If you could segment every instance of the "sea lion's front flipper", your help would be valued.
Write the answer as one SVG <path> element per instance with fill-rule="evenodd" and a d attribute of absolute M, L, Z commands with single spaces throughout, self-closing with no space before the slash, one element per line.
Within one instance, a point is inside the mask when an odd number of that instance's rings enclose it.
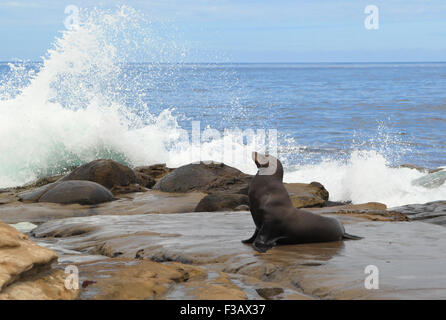
<path fill-rule="evenodd" d="M 252 237 L 248 239 L 240 241 L 243 243 L 245 243 L 250 244 L 254 242 L 258 234 L 258 230 L 257 227 Z"/>
<path fill-rule="evenodd" d="M 253 248 L 257 251 L 261 253 L 265 253 L 268 250 L 274 247 L 277 244 L 274 242 L 267 242 L 255 241 L 253 244 Z"/>
<path fill-rule="evenodd" d="M 253 243 L 253 248 L 257 251 L 263 253 L 275 246 L 277 240 L 282 238 L 284 237 L 272 237 L 273 233 L 273 231 L 271 227 L 271 224 L 264 223 L 260 230 L 259 231 L 257 236 L 254 242 Z"/>

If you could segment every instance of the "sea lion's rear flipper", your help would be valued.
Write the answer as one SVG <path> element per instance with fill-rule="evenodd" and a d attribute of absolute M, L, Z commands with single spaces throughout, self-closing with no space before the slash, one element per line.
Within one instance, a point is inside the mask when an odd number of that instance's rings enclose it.
<path fill-rule="evenodd" d="M 343 239 L 352 240 L 360 240 L 364 238 L 362 237 L 353 235 L 347 234 L 349 233 L 344 233 L 343 238 Z"/>
<path fill-rule="evenodd" d="M 248 239 L 240 241 L 243 243 L 250 244 L 254 242 L 258 234 L 258 230 L 257 227 L 252 237 Z"/>

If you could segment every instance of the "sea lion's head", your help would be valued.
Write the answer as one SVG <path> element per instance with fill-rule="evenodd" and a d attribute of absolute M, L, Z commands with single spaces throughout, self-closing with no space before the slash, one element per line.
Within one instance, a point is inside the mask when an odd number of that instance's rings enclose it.
<path fill-rule="evenodd" d="M 278 176 L 281 180 L 283 177 L 283 168 L 281 162 L 275 157 L 271 155 L 264 155 L 254 151 L 253 153 L 252 151 L 252 158 L 256 165 L 259 170 L 259 172 L 258 170 L 259 175 L 271 175 Z"/>

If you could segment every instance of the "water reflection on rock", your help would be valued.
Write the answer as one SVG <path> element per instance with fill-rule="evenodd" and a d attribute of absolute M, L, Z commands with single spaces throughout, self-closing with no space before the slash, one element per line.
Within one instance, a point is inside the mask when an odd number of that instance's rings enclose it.
<path fill-rule="evenodd" d="M 254 226 L 249 212 L 214 212 L 210 213 L 194 213 L 120 216 L 95 216 L 49 221 L 32 231 L 37 240 L 59 251 L 62 260 L 66 250 L 83 255 L 98 255 L 118 259 L 136 259 L 149 262 L 177 263 L 182 266 L 198 268 L 207 274 L 206 281 L 210 281 L 212 273 L 217 273 L 221 279 L 215 283 L 207 283 L 224 291 L 234 289 L 234 297 L 242 298 L 238 291 L 244 292 L 244 297 L 261 299 L 255 290 L 263 288 L 283 288 L 283 292 L 271 298 L 298 298 L 361 299 L 446 298 L 446 255 L 443 250 L 446 245 L 446 228 L 419 222 L 375 222 L 360 220 L 346 221 L 347 217 L 340 216 L 348 232 L 363 236 L 364 240 L 299 245 L 279 246 L 264 254 L 257 253 L 248 245 L 241 244 L 240 240 L 250 236 Z M 365 267 L 373 264 L 379 268 L 379 290 L 368 290 L 364 288 Z M 181 287 L 169 287 L 161 296 L 168 297 Z M 181 284 L 186 292 L 186 281 Z"/>

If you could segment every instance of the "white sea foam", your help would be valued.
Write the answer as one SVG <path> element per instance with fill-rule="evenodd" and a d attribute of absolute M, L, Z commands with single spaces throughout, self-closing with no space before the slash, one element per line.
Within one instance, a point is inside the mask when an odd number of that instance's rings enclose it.
<path fill-rule="evenodd" d="M 0 188 L 20 185 L 46 175 L 60 173 L 69 168 L 98 158 L 111 158 L 134 166 L 163 162 L 171 166 L 177 166 L 201 159 L 221 161 L 226 160 L 221 151 L 224 146 L 223 139 L 202 143 L 201 153 L 184 138 L 182 130 L 170 110 L 165 110 L 158 115 L 152 115 L 149 108 L 138 95 L 137 87 L 139 79 L 126 79 L 121 67 L 131 52 L 133 58 L 138 55 L 142 44 L 146 59 L 155 59 L 164 63 L 183 55 L 183 48 L 176 43 L 170 44 L 169 38 L 159 39 L 151 32 L 150 25 L 134 9 L 124 6 L 113 12 L 82 12 L 80 28 L 64 31 L 48 51 L 38 72 L 30 71 L 25 75 L 26 68 L 12 64 L 8 79 L 1 84 L 0 111 Z M 151 77 L 157 77 L 156 72 L 172 73 L 171 79 L 175 82 L 175 65 L 165 71 L 154 71 Z M 243 144 L 234 143 L 228 148 L 240 151 L 244 148 Z M 255 166 L 250 163 L 239 167 L 252 172 Z M 134 103 L 130 106 L 124 102 L 129 97 Z M 236 160 L 228 163 L 237 166 Z M 128 90 L 123 90 L 124 81 Z M 135 86 L 128 85 L 133 81 Z"/>
<path fill-rule="evenodd" d="M 172 168 L 198 160 L 212 160 L 224 162 L 248 173 L 255 173 L 256 169 L 248 152 L 259 147 L 238 141 L 236 133 L 228 136 L 234 142 L 228 143 L 223 139 L 215 139 L 201 144 L 200 148 L 192 145 L 170 110 L 166 110 L 154 116 L 138 95 L 138 90 L 123 90 L 122 61 L 126 62 L 129 46 L 150 51 L 148 56 L 163 62 L 169 62 L 167 55 L 183 55 L 183 48 L 175 44 L 169 47 L 169 41 L 162 41 L 138 24 L 138 14 L 131 8 L 123 7 L 114 12 L 95 12 L 85 14 L 79 29 L 63 32 L 46 55 L 38 72 L 27 71 L 19 66 L 11 66 L 9 78 L 0 85 L 0 188 L 24 184 L 42 176 L 61 173 L 71 167 L 99 158 L 110 158 L 136 166 L 163 162 Z M 422 203 L 435 200 L 446 199 L 446 184 L 431 188 L 412 183 L 427 175 L 414 169 L 402 168 L 392 168 L 381 151 L 353 151 L 348 161 L 328 159 L 319 163 L 302 165 L 296 168 L 287 168 L 285 178 L 286 182 L 304 182 L 319 181 L 330 191 L 330 200 L 359 202 L 378 201 L 393 206 L 410 203 Z M 133 105 L 131 109 L 125 102 L 126 94 L 132 94 Z M 123 78 L 126 83 L 140 80 Z M 141 32 L 147 36 L 141 42 Z M 169 70 L 170 74 L 174 77 L 174 70 Z"/>
<path fill-rule="evenodd" d="M 446 199 L 446 183 L 434 188 L 426 188 L 413 182 L 422 177 L 430 178 L 428 173 L 409 168 L 392 167 L 383 155 L 375 151 L 354 151 L 347 161 L 328 160 L 320 163 L 301 166 L 297 170 L 286 173 L 284 178 L 285 182 L 308 182 L 317 181 L 323 184 L 330 192 L 330 200 L 337 201 L 351 201 L 355 203 L 361 203 L 374 201 L 384 203 L 389 207 L 415 203 L 425 203 L 431 201 Z"/>

